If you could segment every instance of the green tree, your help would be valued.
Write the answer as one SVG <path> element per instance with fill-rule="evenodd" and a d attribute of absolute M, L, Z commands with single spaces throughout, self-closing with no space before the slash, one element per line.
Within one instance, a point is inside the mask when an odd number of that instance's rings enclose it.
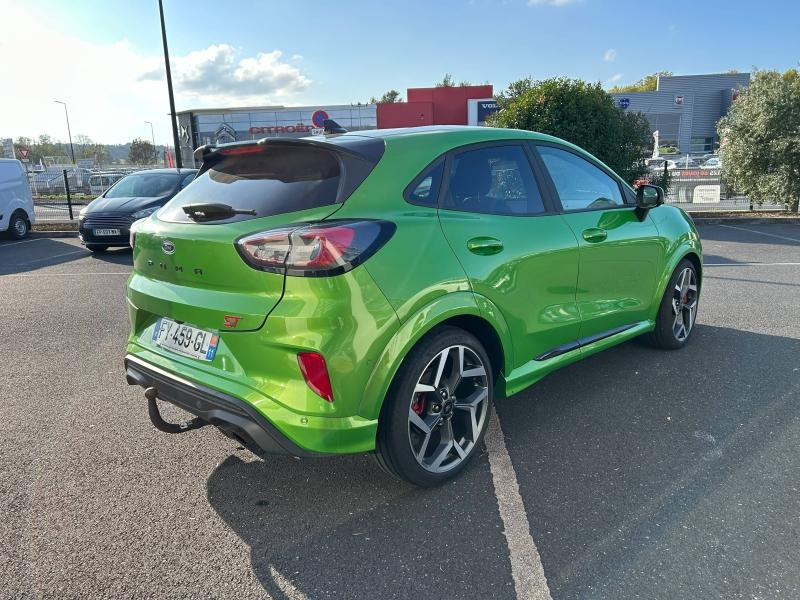
<path fill-rule="evenodd" d="M 642 159 L 649 152 L 651 136 L 648 120 L 641 113 L 627 112 L 618 108 L 600 83 L 591 84 L 583 81 L 560 77 L 539 81 L 527 79 L 512 83 L 501 104 L 501 110 L 490 118 L 490 123 L 496 126 L 536 131 L 556 136 L 580 146 L 600 159 L 627 181 L 631 183 L 647 172 Z"/>
<path fill-rule="evenodd" d="M 395 103 L 402 102 L 402 98 L 397 90 L 391 89 L 383 94 L 379 99 L 373 96 L 369 102 L 370 104 L 383 103 Z"/>
<path fill-rule="evenodd" d="M 156 163 L 156 155 L 155 150 L 150 142 L 137 137 L 130 144 L 128 155 L 128 161 L 133 164 L 138 165 L 148 165 Z"/>
<path fill-rule="evenodd" d="M 727 115 L 718 124 L 718 131 L 721 142 L 720 153 L 724 180 L 737 191 L 747 195 L 755 202 L 761 203 L 768 199 L 788 203 L 796 212 L 800 198 L 800 73 L 795 69 L 791 69 L 782 74 L 775 71 L 756 71 L 749 87 L 742 91 Z"/>
<path fill-rule="evenodd" d="M 75 134 L 74 139 L 76 158 L 93 158 L 96 164 L 101 164 L 109 162 L 110 156 L 108 151 L 105 145 L 94 142 L 90 137 L 84 134 Z"/>
<path fill-rule="evenodd" d="M 536 82 L 530 75 L 526 77 L 512 82 L 510 82 L 506 90 L 496 95 L 496 98 L 498 105 L 501 109 L 509 102 L 515 99 L 526 92 L 534 86 Z"/>
<path fill-rule="evenodd" d="M 446 73 L 440 82 L 436 83 L 434 87 L 455 87 L 454 81 L 450 73 Z"/>
<path fill-rule="evenodd" d="M 635 83 L 621 86 L 615 86 L 610 89 L 610 93 L 617 93 L 638 92 L 657 91 L 658 79 L 661 76 L 671 76 L 674 74 L 669 71 L 660 71 L 646 76 Z"/>
<path fill-rule="evenodd" d="M 35 139 L 23 136 L 18 137 L 15 143 L 15 148 L 27 148 L 29 152 L 28 158 L 32 164 L 38 163 L 46 157 L 63 156 L 68 155 L 68 147 L 60 143 L 53 141 L 51 137 L 47 134 L 41 134 Z"/>

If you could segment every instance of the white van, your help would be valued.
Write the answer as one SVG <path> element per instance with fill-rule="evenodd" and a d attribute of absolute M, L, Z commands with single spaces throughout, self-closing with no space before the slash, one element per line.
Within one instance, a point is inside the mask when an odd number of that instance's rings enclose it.
<path fill-rule="evenodd" d="M 27 236 L 35 219 L 33 201 L 25 169 L 19 160 L 11 159 L 0 159 L 0 234 L 7 231 L 13 239 L 21 239 Z"/>

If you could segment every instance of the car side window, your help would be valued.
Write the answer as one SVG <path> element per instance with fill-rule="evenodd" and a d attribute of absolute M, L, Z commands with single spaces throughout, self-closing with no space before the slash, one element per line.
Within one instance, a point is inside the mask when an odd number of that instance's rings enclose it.
<path fill-rule="evenodd" d="M 550 175 L 564 210 L 568 211 L 625 206 L 620 187 L 617 181 L 599 168 L 583 158 L 571 152 L 550 146 L 538 146 L 537 149 Z"/>
<path fill-rule="evenodd" d="M 436 207 L 438 203 L 438 193 L 441 183 L 444 170 L 444 160 L 442 159 L 430 166 L 414 180 L 406 194 L 406 200 L 411 203 L 425 206 Z"/>
<path fill-rule="evenodd" d="M 447 192 L 442 204 L 442 208 L 453 210 L 489 214 L 516 215 L 532 215 L 544 213 L 545 208 L 527 156 L 522 146 L 514 145 L 503 145 L 480 148 L 456 154 L 453 158 L 448 180 Z"/>

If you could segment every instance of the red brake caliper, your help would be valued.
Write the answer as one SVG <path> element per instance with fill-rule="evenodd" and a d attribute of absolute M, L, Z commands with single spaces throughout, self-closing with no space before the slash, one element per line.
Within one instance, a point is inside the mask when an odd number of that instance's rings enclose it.
<path fill-rule="evenodd" d="M 417 414 L 421 416 L 423 414 L 425 406 L 425 401 L 424 392 L 419 392 L 416 396 L 414 401 L 411 407 L 413 411 Z"/>

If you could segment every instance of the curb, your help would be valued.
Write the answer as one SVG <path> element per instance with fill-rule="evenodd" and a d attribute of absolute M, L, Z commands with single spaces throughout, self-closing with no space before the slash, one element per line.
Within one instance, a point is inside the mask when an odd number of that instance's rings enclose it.
<path fill-rule="evenodd" d="M 29 234 L 29 238 L 74 238 L 78 237 L 78 231 L 31 231 Z"/>
<path fill-rule="evenodd" d="M 765 224 L 800 224 L 800 217 L 765 217 L 761 218 L 755 217 L 722 217 L 718 218 L 704 217 L 693 217 L 693 222 L 698 225 L 740 224 L 756 225 Z"/>

